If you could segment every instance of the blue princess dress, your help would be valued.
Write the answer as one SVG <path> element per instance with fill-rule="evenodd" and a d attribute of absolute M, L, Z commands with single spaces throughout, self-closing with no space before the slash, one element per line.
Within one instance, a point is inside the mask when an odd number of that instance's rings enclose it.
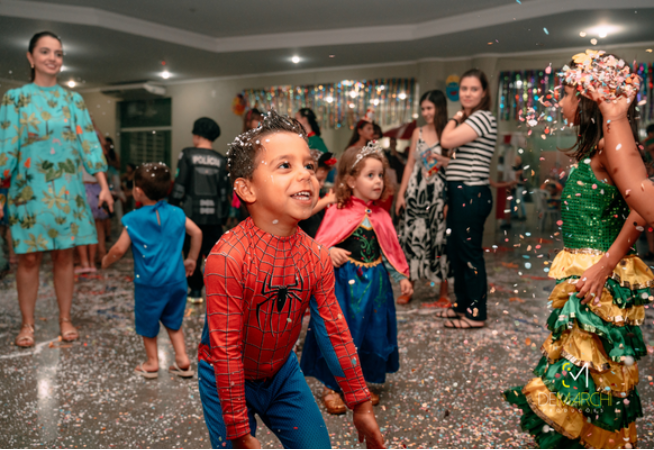
<path fill-rule="evenodd" d="M 403 268 L 406 264 L 403 254 L 396 255 L 390 262 L 385 255 L 380 240 L 381 236 L 393 238 L 397 243 L 397 236 L 389 231 L 385 219 L 373 216 L 385 214 L 390 223 L 390 216 L 380 208 L 368 204 L 362 218 L 355 214 L 360 220 L 357 226 L 348 235 L 331 246 L 345 249 L 351 253 L 346 263 L 335 269 L 335 293 L 358 352 L 364 378 L 369 383 L 385 383 L 386 374 L 399 371 L 399 356 L 397 338 L 397 325 L 395 304 L 389 274 L 398 282 L 407 277 L 398 271 L 391 262 L 398 261 L 397 265 Z M 305 375 L 315 377 L 330 389 L 338 391 L 339 387 L 329 369 L 325 359 L 319 349 L 312 318 L 309 327 L 302 354 L 301 367 Z M 351 220 L 350 205 L 341 210 L 334 207 L 328 209 L 323 224 L 328 228 L 337 223 L 341 231 L 343 223 L 340 213 L 346 213 Z M 329 242 L 331 236 L 321 228 L 316 239 L 322 244 Z M 381 222 L 385 227 L 374 227 Z M 334 213 L 338 214 L 338 220 L 334 220 Z M 395 245 L 385 245 L 389 248 L 395 248 Z"/>

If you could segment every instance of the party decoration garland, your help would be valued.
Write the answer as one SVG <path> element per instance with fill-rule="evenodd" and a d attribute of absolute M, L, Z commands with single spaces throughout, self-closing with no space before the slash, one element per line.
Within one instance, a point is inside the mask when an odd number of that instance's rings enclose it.
<path fill-rule="evenodd" d="M 303 107 L 311 108 L 315 113 L 322 129 L 331 129 L 344 127 L 353 128 L 359 119 L 364 118 L 369 110 L 374 110 L 375 121 L 382 126 L 411 121 L 417 114 L 417 85 L 414 79 L 394 79 L 356 80 L 345 80 L 335 83 L 295 86 L 290 85 L 276 86 L 259 89 L 248 89 L 241 92 L 249 108 L 255 107 L 261 110 L 269 110 L 272 106 L 280 113 L 292 115 Z"/>

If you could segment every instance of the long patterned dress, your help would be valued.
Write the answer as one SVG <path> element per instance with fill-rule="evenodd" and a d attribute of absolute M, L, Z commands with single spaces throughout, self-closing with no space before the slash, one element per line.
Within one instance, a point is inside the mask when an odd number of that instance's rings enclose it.
<path fill-rule="evenodd" d="M 410 269 L 410 280 L 426 279 L 438 283 L 450 277 L 450 267 L 446 252 L 446 222 L 444 214 L 444 208 L 446 204 L 446 186 L 444 173 L 442 169 L 437 173 L 426 179 L 423 171 L 422 154 L 429 151 L 443 154 L 439 142 L 429 147 L 422 138 L 421 128 L 416 149 L 416 161 L 405 194 L 406 206 L 403 220 L 400 226 L 399 239 Z"/>
<path fill-rule="evenodd" d="M 81 96 L 57 85 L 52 87 L 41 87 L 34 84 L 28 84 L 18 89 L 10 90 L 4 95 L 0 108 L 0 179 L 12 178 L 8 196 L 9 218 L 15 252 L 21 254 L 70 248 L 75 246 L 98 243 L 91 209 L 87 203 L 84 185 L 82 181 L 82 166 L 91 174 L 107 170 L 106 162 L 87 109 Z"/>
<path fill-rule="evenodd" d="M 504 391 L 505 399 L 523 410 L 521 429 L 532 434 L 540 448 L 635 448 L 637 443 L 635 419 L 643 416 L 640 398 L 636 386 L 639 379 L 637 359 L 647 354 L 640 327 L 645 318 L 645 306 L 651 299 L 649 287 L 653 285 L 654 275 L 644 262 L 632 254 L 626 256 L 616 267 L 604 287 L 601 297 L 583 305 L 576 296 L 574 281 L 601 258 L 617 237 L 629 212 L 627 205 L 616 187 L 597 180 L 590 166 L 590 159 L 585 159 L 572 172 L 562 194 L 563 241 L 565 248 L 554 258 L 549 275 L 558 282 L 548 300 L 553 310 L 547 322 L 551 334 L 542 346 L 543 356 L 533 373 L 538 376 L 525 385 Z"/>

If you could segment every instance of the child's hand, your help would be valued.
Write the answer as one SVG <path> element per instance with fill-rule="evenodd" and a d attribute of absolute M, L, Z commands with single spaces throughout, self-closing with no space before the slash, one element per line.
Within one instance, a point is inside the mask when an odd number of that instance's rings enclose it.
<path fill-rule="evenodd" d="M 402 295 L 411 296 L 413 295 L 413 287 L 411 281 L 405 278 L 400 281 L 400 286 Z"/>
<path fill-rule="evenodd" d="M 353 422 L 357 430 L 360 444 L 365 440 L 367 448 L 385 449 L 383 437 L 379 429 L 373 410 L 372 403 L 368 401 L 358 405 L 354 409 Z"/>
<path fill-rule="evenodd" d="M 322 200 L 324 201 L 326 206 L 328 206 L 336 202 L 336 196 L 333 190 L 330 190 L 323 198 Z"/>
<path fill-rule="evenodd" d="M 576 296 L 582 299 L 581 304 L 584 305 L 592 300 L 600 298 L 605 284 L 609 276 L 611 275 L 613 269 L 603 258 L 588 269 L 582 274 L 580 279 L 576 282 L 576 288 L 578 292 Z"/>
<path fill-rule="evenodd" d="M 348 256 L 352 253 L 346 250 L 336 247 L 332 247 L 329 251 L 334 267 L 339 267 L 343 265 L 348 260 Z"/>
<path fill-rule="evenodd" d="M 632 102 L 634 101 L 637 93 L 635 90 L 630 93 L 628 98 L 623 95 L 612 101 L 605 99 L 602 93 L 598 92 L 593 86 L 587 89 L 587 96 L 597 103 L 600 110 L 605 121 L 610 120 L 615 120 L 627 118 L 627 114 Z"/>
<path fill-rule="evenodd" d="M 186 276 L 189 277 L 194 273 L 196 266 L 196 261 L 192 259 L 188 259 L 184 260 L 184 265 L 186 273 Z"/>

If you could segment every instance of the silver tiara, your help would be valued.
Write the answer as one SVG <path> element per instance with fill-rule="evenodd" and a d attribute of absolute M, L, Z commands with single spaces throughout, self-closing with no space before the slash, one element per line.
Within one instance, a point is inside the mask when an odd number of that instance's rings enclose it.
<path fill-rule="evenodd" d="M 374 154 L 378 155 L 383 156 L 383 150 L 375 140 L 369 142 L 366 146 L 363 147 L 357 155 L 351 169 L 353 169 L 365 158 Z"/>

